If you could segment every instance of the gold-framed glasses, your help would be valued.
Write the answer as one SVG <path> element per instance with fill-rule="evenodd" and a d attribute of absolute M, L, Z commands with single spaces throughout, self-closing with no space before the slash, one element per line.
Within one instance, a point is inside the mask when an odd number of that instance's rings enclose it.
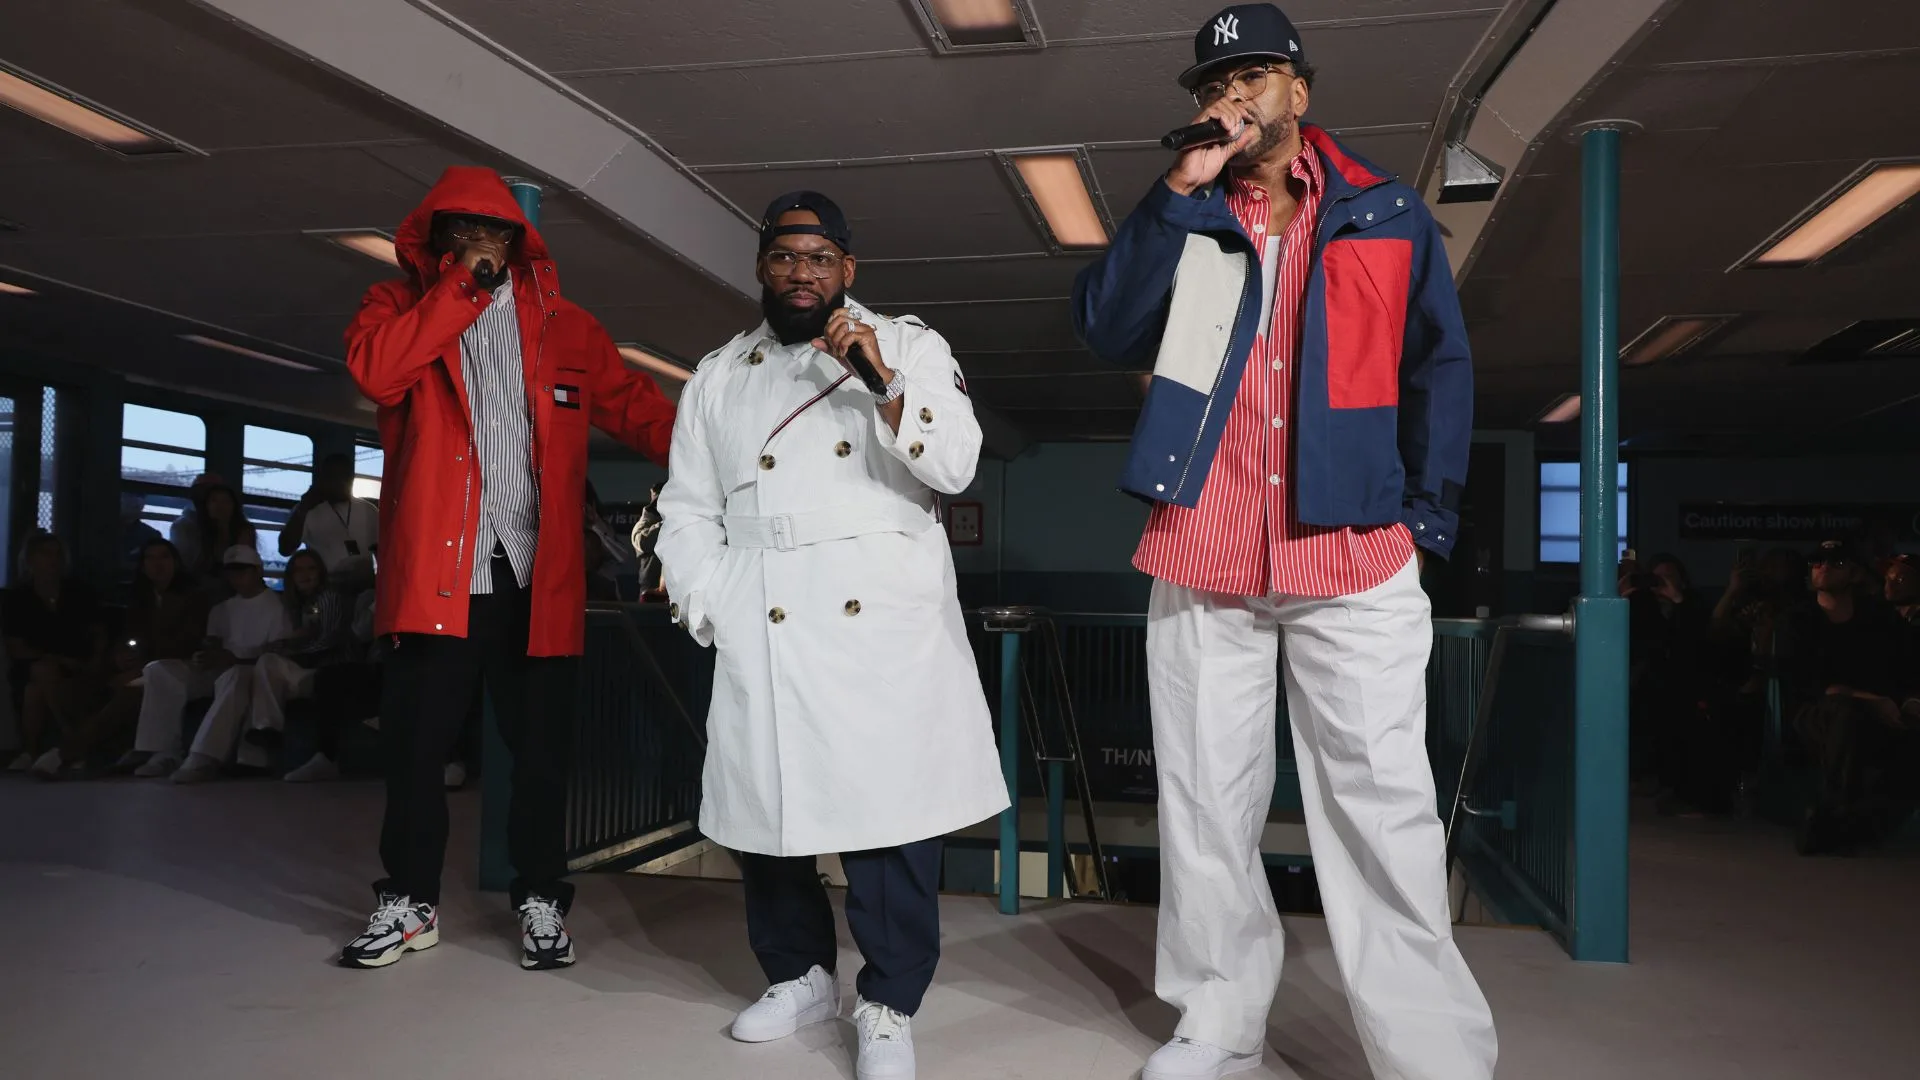
<path fill-rule="evenodd" d="M 1271 73 L 1291 75 L 1285 68 L 1273 65 L 1263 65 L 1238 71 L 1225 80 L 1212 81 L 1198 85 L 1191 92 L 1197 105 L 1206 108 L 1231 93 L 1237 100 L 1252 100 L 1264 93 Z"/>
<path fill-rule="evenodd" d="M 453 217 L 447 224 L 448 233 L 455 238 L 471 242 L 486 240 L 506 242 L 514 238 L 519 227 L 511 222 L 467 217 Z"/>
<path fill-rule="evenodd" d="M 780 249 L 766 251 L 762 256 L 770 274 L 777 277 L 791 276 L 799 266 L 804 265 L 813 276 L 829 276 L 839 268 L 844 260 L 843 255 L 828 251 L 798 252 Z"/>

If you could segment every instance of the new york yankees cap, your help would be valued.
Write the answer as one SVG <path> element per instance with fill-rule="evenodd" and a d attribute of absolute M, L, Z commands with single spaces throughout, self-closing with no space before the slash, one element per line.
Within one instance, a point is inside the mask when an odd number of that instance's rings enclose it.
<path fill-rule="evenodd" d="M 839 246 L 843 253 L 851 254 L 851 230 L 844 213 L 829 197 L 815 191 L 796 191 L 779 196 L 770 203 L 762 218 L 760 232 L 760 250 L 764 252 L 775 237 L 796 234 L 819 235 Z M 813 213 L 819 220 L 819 225 L 779 225 L 778 220 L 786 211 L 805 210 Z"/>
<path fill-rule="evenodd" d="M 1267 3 L 1231 5 L 1207 21 L 1196 34 L 1194 40 L 1195 63 L 1178 77 L 1179 85 L 1190 91 L 1202 81 L 1201 76 L 1210 69 L 1227 62 L 1265 57 L 1296 62 L 1305 60 L 1298 33 L 1289 19 L 1278 7 Z"/>

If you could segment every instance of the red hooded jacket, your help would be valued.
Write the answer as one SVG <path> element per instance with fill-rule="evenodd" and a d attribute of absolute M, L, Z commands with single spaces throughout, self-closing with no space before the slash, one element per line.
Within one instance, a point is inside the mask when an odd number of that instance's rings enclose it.
<path fill-rule="evenodd" d="M 530 591 L 533 597 L 529 656 L 577 655 L 583 651 L 585 588 L 583 501 L 589 422 L 664 465 L 675 411 L 648 376 L 628 369 L 598 321 L 559 295 L 558 275 L 539 232 L 530 226 L 499 175 L 485 168 L 452 167 L 398 230 L 394 247 L 409 278 L 371 287 L 346 335 L 348 369 L 362 392 L 379 405 L 378 424 L 385 453 L 375 632 L 466 635 L 474 551 L 482 490 L 458 340 L 492 298 L 451 255 L 435 256 L 430 244 L 431 221 L 438 212 L 461 212 L 514 221 L 524 228 L 511 264 L 532 433 L 531 465 L 540 493 L 540 525 Z"/>

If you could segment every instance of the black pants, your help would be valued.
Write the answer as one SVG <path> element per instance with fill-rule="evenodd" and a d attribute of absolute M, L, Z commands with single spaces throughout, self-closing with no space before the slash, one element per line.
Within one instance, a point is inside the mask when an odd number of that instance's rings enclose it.
<path fill-rule="evenodd" d="M 935 972 L 940 952 L 938 897 L 942 842 L 937 838 L 906 845 L 841 855 L 847 881 L 846 914 L 851 933 L 866 962 L 855 982 L 860 995 L 910 1016 L 916 1013 Z M 816 964 L 830 973 L 836 971 L 837 947 L 832 909 L 814 856 L 787 858 L 746 853 L 742 857 L 750 944 L 770 983 L 798 979 Z"/>
<path fill-rule="evenodd" d="M 438 903 L 449 824 L 443 770 L 483 682 L 491 698 L 499 728 L 512 760 L 508 834 L 509 858 L 516 871 L 510 898 L 516 908 L 531 894 L 558 901 L 564 910 L 571 905 L 573 888 L 566 880 L 565 828 L 567 784 L 571 763 L 574 701 L 578 691 L 578 658 L 532 658 L 527 655 L 531 602 L 529 591 L 515 586 L 512 570 L 503 556 L 494 557 L 494 593 L 471 597 L 468 637 L 402 634 L 385 662 L 381 725 L 385 755 L 387 796 L 380 846 L 387 877 L 375 887 L 408 895 L 416 902 Z"/>
<path fill-rule="evenodd" d="M 1920 734 L 1888 722 L 1863 701 L 1847 696 L 1829 695 L 1802 708 L 1796 719 L 1798 729 L 1820 771 L 1819 808 L 1868 839 L 1875 839 L 1902 820 L 1913 806 L 1911 776 L 1915 759 L 1920 756 Z"/>

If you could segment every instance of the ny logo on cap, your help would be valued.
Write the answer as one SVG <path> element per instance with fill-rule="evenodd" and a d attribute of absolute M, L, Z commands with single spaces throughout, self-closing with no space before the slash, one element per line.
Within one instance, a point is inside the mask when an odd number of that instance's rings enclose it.
<path fill-rule="evenodd" d="M 1214 27 L 1214 34 L 1213 45 L 1218 46 L 1238 40 L 1238 19 L 1236 15 L 1226 14 L 1215 20 Z"/>

